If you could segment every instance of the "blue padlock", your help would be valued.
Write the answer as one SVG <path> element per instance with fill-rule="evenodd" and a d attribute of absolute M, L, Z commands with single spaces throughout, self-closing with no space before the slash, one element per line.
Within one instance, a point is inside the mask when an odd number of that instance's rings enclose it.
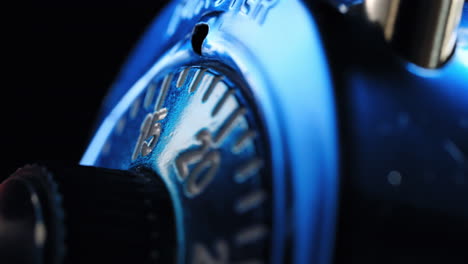
<path fill-rule="evenodd" d="M 156 18 L 124 66 L 103 104 L 94 134 L 78 168 L 32 165 L 18 171 L 2 184 L 4 198 L 17 192 L 32 201 L 28 212 L 43 210 L 46 217 L 30 216 L 31 225 L 21 228 L 54 235 L 53 250 L 45 238 L 31 245 L 47 263 L 117 262 L 214 264 L 315 263 L 467 263 L 468 227 L 468 3 L 461 0 L 353 0 L 306 1 L 286 0 L 174 0 Z M 67 221 L 67 215 L 88 215 L 91 230 Z M 93 218 L 93 207 L 105 212 L 109 207 L 117 208 L 113 217 L 99 213 Z M 90 190 L 87 199 L 78 197 L 75 187 Z M 37 230 L 37 222 L 46 223 Z M 4 208 L 15 207 L 5 202 Z M 95 235 L 100 229 L 104 235 Z"/>

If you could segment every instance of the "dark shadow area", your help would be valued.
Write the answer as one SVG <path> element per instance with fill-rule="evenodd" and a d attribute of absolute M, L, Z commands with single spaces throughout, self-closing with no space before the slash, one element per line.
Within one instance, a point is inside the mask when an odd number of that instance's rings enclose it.
<path fill-rule="evenodd" d="M 91 135 L 91 130 L 101 102 L 111 84 L 118 74 L 129 53 L 166 1 L 132 0 L 134 1 L 79 1 L 75 2 L 45 1 L 18 4 L 14 7 L 6 7 L 3 11 L 8 14 L 2 36 L 3 47 L 2 64 L 2 126 L 1 133 L 3 158 L 1 167 L 0 180 L 4 179 L 18 167 L 39 160 L 55 160 L 75 163 L 79 161 Z"/>

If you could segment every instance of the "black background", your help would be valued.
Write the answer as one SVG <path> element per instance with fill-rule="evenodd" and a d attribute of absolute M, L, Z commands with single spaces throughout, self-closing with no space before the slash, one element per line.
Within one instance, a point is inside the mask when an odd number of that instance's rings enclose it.
<path fill-rule="evenodd" d="M 3 8 L 2 12 L 8 13 L 4 17 L 2 39 L 4 47 L 2 53 L 2 97 L 1 120 L 2 160 L 0 180 L 5 178 L 23 164 L 45 160 L 76 163 L 80 160 L 92 133 L 93 124 L 102 99 L 131 50 L 166 1 L 133 0 L 116 2 L 110 1 L 38 1 L 18 4 L 13 8 Z"/>

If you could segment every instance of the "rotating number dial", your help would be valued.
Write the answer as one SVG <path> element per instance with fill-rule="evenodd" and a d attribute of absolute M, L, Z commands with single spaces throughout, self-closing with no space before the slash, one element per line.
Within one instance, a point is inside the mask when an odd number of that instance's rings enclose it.
<path fill-rule="evenodd" d="M 113 125 L 113 131 L 108 137 L 94 165 L 98 166 L 125 169 L 136 167 L 143 167 L 151 169 L 163 178 L 170 192 L 174 206 L 178 238 L 179 263 L 267 263 L 271 223 L 271 185 L 269 177 L 268 152 L 267 145 L 263 137 L 261 122 L 242 82 L 223 73 L 222 67 L 182 66 L 171 71 L 155 74 L 127 106 L 126 110 Z"/>

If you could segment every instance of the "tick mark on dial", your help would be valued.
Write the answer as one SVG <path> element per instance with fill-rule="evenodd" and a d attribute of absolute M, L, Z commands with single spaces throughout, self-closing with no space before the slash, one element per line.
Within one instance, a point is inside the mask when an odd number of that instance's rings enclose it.
<path fill-rule="evenodd" d="M 111 144 L 108 139 L 104 145 L 101 151 L 102 154 L 105 155 L 109 154 L 110 152 L 111 146 Z"/>
<path fill-rule="evenodd" d="M 244 107 L 240 107 L 233 112 L 222 126 L 214 139 L 215 143 L 220 143 L 227 135 L 236 123 L 237 122 L 239 117 L 243 116 L 247 111 Z"/>
<path fill-rule="evenodd" d="M 211 83 L 209 87 L 205 93 L 202 99 L 202 102 L 206 102 L 208 100 L 212 93 L 215 88 L 218 84 L 223 78 L 222 76 L 216 76 Z"/>
<path fill-rule="evenodd" d="M 240 152 L 247 144 L 249 142 L 255 138 L 257 134 L 255 131 L 250 130 L 246 130 L 239 138 L 234 145 L 232 149 L 233 152 L 236 153 Z"/>
<path fill-rule="evenodd" d="M 252 243 L 262 239 L 268 234 L 268 230 L 267 229 L 264 225 L 260 224 L 258 225 L 252 226 L 238 232 L 235 237 L 235 241 L 238 246 L 240 246 Z"/>
<path fill-rule="evenodd" d="M 139 111 L 139 110 L 141 103 L 141 98 L 139 98 L 135 100 L 132 106 L 130 113 L 130 118 L 133 119 L 136 117 Z"/>
<path fill-rule="evenodd" d="M 168 89 L 169 91 L 170 86 L 173 76 L 173 74 L 169 74 L 165 76 L 163 81 L 161 90 L 156 101 L 155 107 L 154 110 L 157 111 L 161 109 L 163 105 L 167 95 Z"/>
<path fill-rule="evenodd" d="M 446 140 L 444 143 L 444 147 L 445 149 L 456 162 L 460 164 L 464 164 L 466 160 L 466 158 L 464 154 L 452 140 Z"/>
<path fill-rule="evenodd" d="M 202 94 L 205 90 L 207 90 L 211 86 L 212 82 L 215 77 L 214 75 L 209 73 L 205 73 L 204 76 L 203 76 L 198 88 Z"/>
<path fill-rule="evenodd" d="M 227 90 L 214 108 L 212 112 L 212 116 L 216 116 L 220 110 L 226 102 L 231 95 L 234 94 L 234 90 Z"/>
<path fill-rule="evenodd" d="M 125 116 L 122 116 L 117 124 L 116 129 L 115 131 L 117 135 L 121 135 L 123 132 L 124 131 L 127 120 Z"/>
<path fill-rule="evenodd" d="M 257 207 L 266 200 L 266 193 L 262 190 L 256 190 L 243 197 L 237 201 L 235 208 L 236 212 L 240 214 L 244 213 Z"/>
<path fill-rule="evenodd" d="M 148 85 L 147 92 L 145 96 L 144 103 L 144 108 L 148 110 L 149 110 L 150 107 L 154 99 L 154 97 L 156 89 L 156 84 L 155 84 L 152 82 Z"/>
<path fill-rule="evenodd" d="M 191 85 L 190 86 L 189 92 L 191 93 L 197 90 L 198 87 L 207 69 L 198 69 L 196 73 L 193 81 Z"/>
<path fill-rule="evenodd" d="M 246 181 L 256 174 L 263 166 L 263 160 L 257 157 L 254 158 L 248 161 L 242 166 L 238 169 L 235 175 L 235 179 L 237 183 L 242 183 Z"/>
<path fill-rule="evenodd" d="M 184 69 L 180 72 L 179 77 L 176 84 L 176 87 L 179 88 L 183 86 L 185 82 L 187 77 L 190 70 L 190 68 L 186 68 Z"/>

